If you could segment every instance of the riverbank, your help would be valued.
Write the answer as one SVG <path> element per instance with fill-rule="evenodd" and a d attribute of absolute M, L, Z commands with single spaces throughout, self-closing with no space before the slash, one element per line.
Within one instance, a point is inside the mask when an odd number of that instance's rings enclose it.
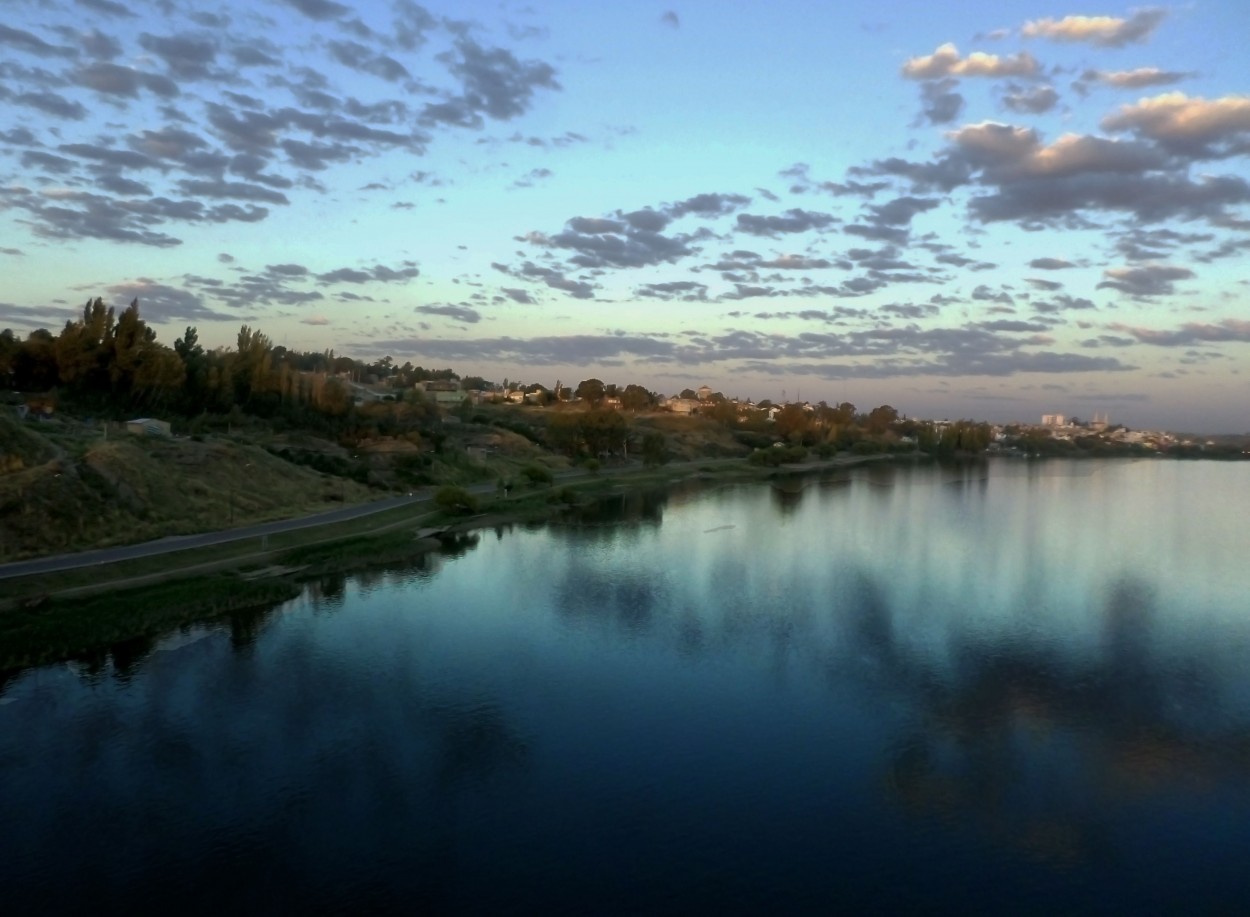
<path fill-rule="evenodd" d="M 914 460 L 911 456 L 845 456 L 771 468 L 756 466 L 741 460 L 717 460 L 677 465 L 615 469 L 558 478 L 554 483 L 504 494 L 482 493 L 478 512 L 468 516 L 445 513 L 435 507 L 432 495 L 372 516 L 200 548 L 183 549 L 115 563 L 7 580 L 0 608 L 0 672 L 67 659 L 139 637 L 150 637 L 179 627 L 294 598 L 310 581 L 420 561 L 425 555 L 462 552 L 478 531 L 516 524 L 538 524 L 611 495 L 671 486 L 683 481 L 701 481 L 710 485 L 800 478 L 872 462 Z"/>

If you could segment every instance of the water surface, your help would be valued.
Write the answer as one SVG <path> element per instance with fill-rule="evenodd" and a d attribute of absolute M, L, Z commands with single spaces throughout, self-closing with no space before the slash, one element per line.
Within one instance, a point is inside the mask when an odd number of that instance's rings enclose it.
<path fill-rule="evenodd" d="M 0 694 L 0 885 L 13 912 L 258 909 L 636 913 L 868 910 L 1148 913 L 1239 909 L 1250 886 L 1250 565 L 1247 560 L 1250 465 L 1156 462 L 996 462 L 955 467 L 866 467 L 821 479 L 624 496 L 564 524 L 490 531 L 451 554 L 353 578 L 326 578 L 293 603 L 9 677 Z"/>

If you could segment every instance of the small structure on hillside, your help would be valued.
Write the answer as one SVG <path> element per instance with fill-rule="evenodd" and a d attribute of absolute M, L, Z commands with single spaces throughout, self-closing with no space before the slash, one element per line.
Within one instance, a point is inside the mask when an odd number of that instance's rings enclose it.
<path fill-rule="evenodd" d="M 132 435 L 168 438 L 172 436 L 171 424 L 167 421 L 151 418 L 137 418 L 125 422 L 126 432 Z"/>
<path fill-rule="evenodd" d="M 447 406 L 454 406 L 462 403 L 467 394 L 461 390 L 458 382 L 451 380 L 427 380 L 416 384 L 423 391 L 427 398 L 438 405 Z"/>

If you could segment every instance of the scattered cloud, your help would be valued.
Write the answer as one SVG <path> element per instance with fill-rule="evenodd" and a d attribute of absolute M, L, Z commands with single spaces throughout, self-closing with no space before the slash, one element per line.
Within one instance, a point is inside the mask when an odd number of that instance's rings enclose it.
<path fill-rule="evenodd" d="M 964 58 L 953 43 L 942 44 L 932 55 L 912 58 L 905 62 L 901 71 L 903 76 L 910 79 L 931 80 L 947 77 L 1031 77 L 1039 74 L 1040 66 L 1035 58 L 1025 52 L 1010 56 L 1004 56 L 975 52 Z"/>
<path fill-rule="evenodd" d="M 947 124 L 957 119 L 962 112 L 965 104 L 964 96 L 953 90 L 959 85 L 956 80 L 950 78 L 928 81 L 922 84 L 921 92 L 924 118 L 931 124 Z"/>
<path fill-rule="evenodd" d="M 1104 275 L 1107 279 L 1097 285 L 1099 289 L 1110 288 L 1135 296 L 1151 297 L 1174 293 L 1174 281 L 1194 278 L 1195 274 L 1192 270 L 1180 266 L 1161 264 L 1146 264 L 1135 267 L 1109 268 L 1104 271 Z"/>
<path fill-rule="evenodd" d="M 476 310 L 470 307 L 459 305 L 424 305 L 415 307 L 414 311 L 420 314 L 441 316 L 446 317 L 465 324 L 475 324 L 481 320 L 481 314 Z"/>
<path fill-rule="evenodd" d="M 1074 15 L 1059 19 L 1047 18 L 1029 21 L 1021 28 L 1021 34 L 1026 38 L 1042 38 L 1062 42 L 1084 42 L 1103 47 L 1118 47 L 1147 40 L 1167 15 L 1166 10 L 1159 8 L 1136 9 L 1128 18 Z"/>
<path fill-rule="evenodd" d="M 1250 321 L 1235 319 L 1225 319 L 1217 323 L 1186 323 L 1176 330 L 1165 331 L 1121 324 L 1115 324 L 1108 326 L 1110 330 L 1126 333 L 1139 342 L 1164 347 L 1190 346 L 1205 343 L 1224 343 L 1229 342 L 1250 343 Z"/>
<path fill-rule="evenodd" d="M 1197 158 L 1219 158 L 1250 153 L 1250 96 L 1228 96 L 1213 100 L 1187 96 L 1180 92 L 1172 92 L 1127 105 L 1102 120 L 1102 127 L 1109 131 L 1131 131 L 1142 137 L 1156 141 L 1165 148 Z"/>
<path fill-rule="evenodd" d="M 1145 67 L 1122 71 L 1112 71 L 1088 70 L 1082 72 L 1080 83 L 1096 83 L 1122 89 L 1135 89 L 1174 84 L 1188 78 L 1191 74 L 1178 71 L 1169 71 L 1153 67 Z"/>
<path fill-rule="evenodd" d="M 736 217 L 738 230 L 752 235 L 765 236 L 774 236 L 778 234 L 801 233 L 816 229 L 824 229 L 838 220 L 828 213 L 810 212 L 795 207 L 779 215 L 763 215 L 741 214 Z"/>
<path fill-rule="evenodd" d="M 1043 86 L 1028 88 L 1013 87 L 1004 94 L 1002 99 L 1004 107 L 1013 112 L 1031 114 L 1040 114 L 1050 111 L 1058 104 L 1059 96 L 1052 86 Z"/>

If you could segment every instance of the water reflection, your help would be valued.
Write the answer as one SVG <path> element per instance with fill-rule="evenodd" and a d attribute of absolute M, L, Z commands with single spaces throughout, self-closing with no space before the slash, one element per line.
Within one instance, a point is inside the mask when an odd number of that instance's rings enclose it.
<path fill-rule="evenodd" d="M 580 530 L 575 538 L 612 538 L 622 531 L 632 531 L 657 528 L 662 523 L 669 500 L 682 492 L 680 487 L 675 489 L 653 488 L 602 495 L 587 503 L 572 506 L 561 515 L 552 526 L 556 532 Z"/>
<path fill-rule="evenodd" d="M 229 631 L 231 647 L 237 652 L 246 651 L 253 646 L 258 638 L 263 632 L 267 622 L 272 619 L 276 606 L 262 607 L 232 611 L 226 616 L 225 623 Z"/>
<path fill-rule="evenodd" d="M 905 913 L 976 890 L 987 910 L 1014 911 L 1030 890 L 1049 910 L 1204 910 L 1203 902 L 1237 899 L 1250 840 L 1250 627 L 1243 598 L 1250 590 L 1241 531 L 1250 491 L 1224 471 L 1147 464 L 1066 475 L 1019 463 L 905 468 L 870 466 L 800 483 L 613 496 L 550 527 L 500 526 L 493 537 L 449 539 L 442 552 L 379 565 L 358 577 L 324 576 L 282 609 L 239 613 L 210 628 L 120 645 L 63 666 L 0 680 L 1 811 L 16 814 L 14 830 L 0 833 L 0 862 L 19 903 L 52 886 L 56 909 L 64 864 L 114 880 L 124 897 L 154 888 L 160 902 L 190 895 L 222 909 L 240 903 L 213 876 L 264 884 L 265 851 L 284 850 L 283 901 L 294 907 L 565 912 L 695 910 L 716 883 L 729 910 L 821 911 L 870 892 Z"/>
<path fill-rule="evenodd" d="M 786 480 L 773 483 L 770 489 L 773 504 L 783 516 L 793 514 L 801 504 L 808 482 L 801 480 Z"/>

